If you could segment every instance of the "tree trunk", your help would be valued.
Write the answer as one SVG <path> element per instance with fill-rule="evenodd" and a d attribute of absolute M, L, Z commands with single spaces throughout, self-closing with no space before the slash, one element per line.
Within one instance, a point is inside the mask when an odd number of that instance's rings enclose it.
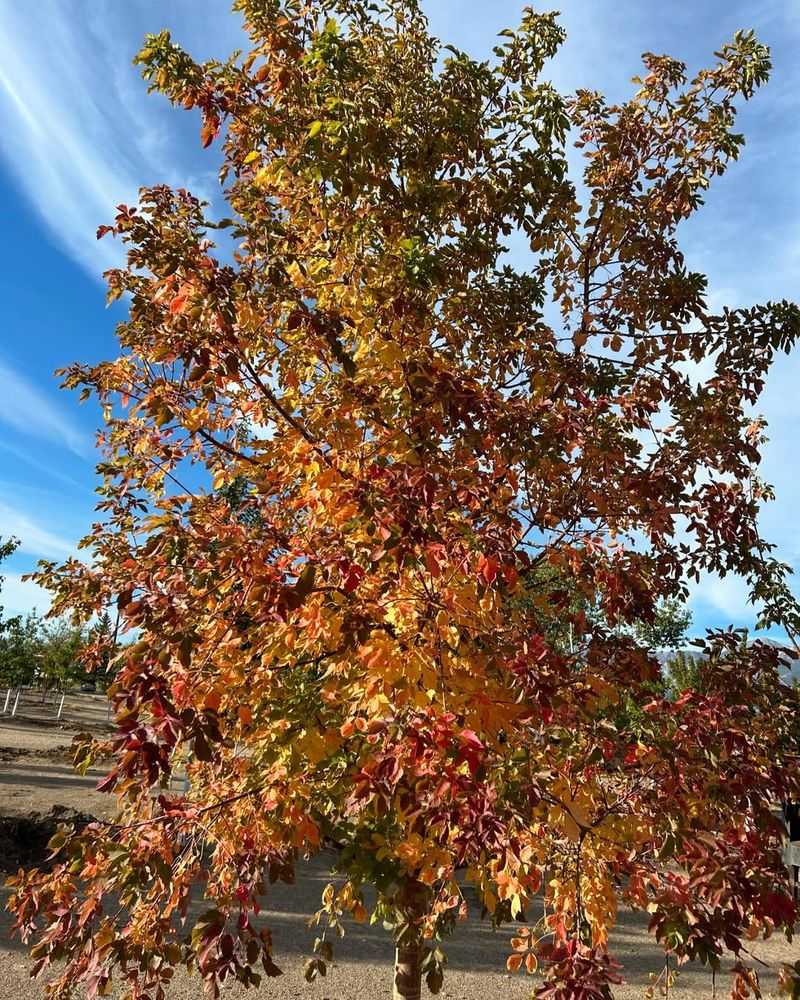
<path fill-rule="evenodd" d="M 393 1000 L 420 1000 L 422 975 L 421 968 L 424 953 L 420 921 L 426 910 L 430 893 L 429 887 L 411 878 L 403 885 L 398 898 L 399 907 L 405 919 L 405 926 L 401 935 L 397 940 L 393 992 Z"/>
<path fill-rule="evenodd" d="M 421 942 L 418 940 L 413 943 L 396 947 L 393 1000 L 420 1000 L 421 992 L 421 972 L 422 950 Z"/>

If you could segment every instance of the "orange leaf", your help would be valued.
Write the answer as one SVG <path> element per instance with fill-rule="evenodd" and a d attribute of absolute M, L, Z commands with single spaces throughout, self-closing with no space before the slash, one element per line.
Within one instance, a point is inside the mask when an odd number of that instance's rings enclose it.
<path fill-rule="evenodd" d="M 207 694 L 204 703 L 205 708 L 215 712 L 219 710 L 221 703 L 221 697 L 220 693 L 214 690 Z"/>
<path fill-rule="evenodd" d="M 507 959 L 506 966 L 509 972 L 517 972 L 520 970 L 524 956 L 521 954 L 512 954 Z"/>
<path fill-rule="evenodd" d="M 426 550 L 425 553 L 425 560 L 428 571 L 435 578 L 439 578 L 441 574 L 440 566 L 433 552 Z"/>
<path fill-rule="evenodd" d="M 187 299 L 187 294 L 183 293 L 176 296 L 170 305 L 169 310 L 172 315 L 178 314 L 182 312 L 185 306 Z"/>
<path fill-rule="evenodd" d="M 503 574 L 509 587 L 513 589 L 516 585 L 518 581 L 519 575 L 515 567 L 511 564 L 506 564 L 503 568 Z"/>

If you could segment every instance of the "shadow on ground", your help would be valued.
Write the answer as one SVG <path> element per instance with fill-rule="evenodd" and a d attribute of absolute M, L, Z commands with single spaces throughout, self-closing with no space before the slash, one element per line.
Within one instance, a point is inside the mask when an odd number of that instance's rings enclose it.
<path fill-rule="evenodd" d="M 257 996 L 278 998 L 301 997 L 346 1000 L 390 995 L 392 948 L 389 934 L 380 927 L 348 923 L 345 938 L 335 941 L 335 964 L 324 983 L 307 985 L 301 975 L 303 959 L 310 955 L 317 929 L 307 927 L 307 917 L 318 908 L 322 890 L 332 877 L 329 869 L 334 855 L 325 852 L 300 867 L 296 885 L 277 884 L 270 888 L 261 922 L 273 931 L 276 960 L 286 974 L 273 982 L 266 980 Z M 505 971 L 505 961 L 510 951 L 509 939 L 516 933 L 512 925 L 496 931 L 476 917 L 479 910 L 474 896 L 468 891 L 471 915 L 446 944 L 448 972 L 443 996 L 472 1000 L 488 1000 L 495 997 L 528 998 L 535 981 L 521 976 L 510 977 Z M 623 964 L 626 983 L 615 989 L 614 996 L 620 1000 L 643 996 L 651 973 L 657 973 L 664 967 L 663 953 L 646 932 L 646 915 L 623 910 L 610 944 L 616 959 Z M 695 964 L 682 968 L 670 996 L 678 1000 L 711 1000 L 712 982 L 709 970 Z M 798 958 L 797 948 L 775 939 L 755 949 L 772 963 Z M 18 941 L 8 941 L 10 925 L 7 913 L 0 917 L 0 949 L 17 956 L 16 964 L 21 971 L 28 962 Z M 168 999 L 200 998 L 199 982 L 196 991 L 180 972 Z M 777 997 L 774 973 L 762 975 L 764 997 Z M 727 996 L 727 976 L 719 975 L 718 996 Z M 231 987 L 223 996 L 239 997 L 238 988 Z M 192 910 L 199 913 L 207 905 L 199 899 Z M 28 995 L 37 999 L 44 994 L 33 992 Z"/>
<path fill-rule="evenodd" d="M 275 980 L 265 980 L 255 996 L 259 998 L 323 1000 L 370 1000 L 391 995 L 392 947 L 389 934 L 381 928 L 348 923 L 345 939 L 335 942 L 335 963 L 326 979 L 307 985 L 302 976 L 303 959 L 310 955 L 317 929 L 308 929 L 307 918 L 318 909 L 322 890 L 331 878 L 332 853 L 326 852 L 299 867 L 296 886 L 276 885 L 270 888 L 262 921 L 273 930 L 276 960 L 286 974 Z M 93 791 L 97 780 L 104 772 L 101 768 L 82 778 L 70 768 L 69 744 L 73 733 L 56 727 L 19 719 L 0 719 L 0 778 L 0 813 L 48 812 L 56 803 L 99 816 L 108 815 L 113 798 Z M 495 933 L 489 924 L 478 919 L 479 909 L 473 895 L 468 895 L 471 915 L 445 946 L 450 964 L 441 996 L 461 1000 L 521 1000 L 529 998 L 536 980 L 506 974 L 505 965 L 515 928 L 508 925 Z M 626 983 L 614 989 L 615 1000 L 642 998 L 651 974 L 663 969 L 663 953 L 646 932 L 647 916 L 623 910 L 610 944 L 615 957 L 623 964 Z M 6 886 L 0 892 L 0 1000 L 44 1000 L 44 982 L 29 980 L 30 963 L 24 946 L 10 937 L 11 919 L 4 906 L 11 892 Z M 712 985 L 709 971 L 699 966 L 684 967 L 670 996 L 674 1000 L 712 1000 Z M 758 945 L 754 950 L 775 968 L 780 961 L 796 961 L 800 955 L 799 947 L 777 939 Z M 166 1000 L 201 1000 L 203 985 L 180 970 L 170 986 Z M 762 975 L 764 998 L 777 998 L 774 971 Z M 246 993 L 233 985 L 223 990 L 223 1000 L 238 1000 Z M 728 994 L 726 978 L 721 975 L 718 990 L 720 999 Z M 116 988 L 111 1000 L 118 1000 L 124 993 Z M 195 909 L 200 911 L 208 906 L 198 899 Z"/>

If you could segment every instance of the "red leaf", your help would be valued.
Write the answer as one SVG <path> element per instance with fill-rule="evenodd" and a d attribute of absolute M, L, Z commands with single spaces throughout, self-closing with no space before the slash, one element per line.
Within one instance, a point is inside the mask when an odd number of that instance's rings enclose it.
<path fill-rule="evenodd" d="M 430 549 L 426 549 L 425 554 L 425 560 L 427 568 L 432 577 L 439 579 L 441 573 L 441 568 L 436 556 Z"/>
<path fill-rule="evenodd" d="M 187 300 L 187 293 L 183 293 L 176 296 L 172 301 L 169 308 L 170 313 L 174 315 L 182 312 Z"/>
<path fill-rule="evenodd" d="M 484 582 L 488 586 L 492 584 L 496 577 L 500 566 L 499 561 L 496 557 L 486 557 L 482 555 L 479 560 L 478 565 L 478 575 Z"/>
<path fill-rule="evenodd" d="M 118 777 L 116 771 L 112 771 L 108 776 L 97 783 L 96 788 L 97 792 L 111 792 L 117 783 Z"/>
<path fill-rule="evenodd" d="M 217 136 L 219 129 L 219 120 L 214 116 L 209 116 L 205 120 L 201 129 L 201 141 L 204 148 L 208 148 Z"/>
<path fill-rule="evenodd" d="M 349 564 L 348 568 L 344 571 L 343 587 L 346 592 L 353 592 L 358 586 L 365 574 L 364 570 L 356 564 Z"/>

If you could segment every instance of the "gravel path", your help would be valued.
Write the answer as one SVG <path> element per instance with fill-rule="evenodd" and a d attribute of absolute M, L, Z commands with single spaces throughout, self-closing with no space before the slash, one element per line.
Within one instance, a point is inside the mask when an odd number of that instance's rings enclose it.
<path fill-rule="evenodd" d="M 329 856 L 322 854 L 300 870 L 297 885 L 273 887 L 264 921 L 273 929 L 276 961 L 285 973 L 276 980 L 264 980 L 258 993 L 248 992 L 250 998 L 329 1000 L 370 1000 L 391 995 L 392 950 L 388 935 L 381 929 L 352 924 L 342 942 L 336 942 L 335 964 L 326 979 L 307 985 L 302 976 L 303 961 L 310 953 L 315 933 L 306 927 L 306 916 L 317 909 L 321 892 L 328 879 Z M 100 770 L 81 778 L 70 768 L 68 750 L 72 734 L 69 728 L 46 727 L 32 721 L 0 719 L 0 814 L 48 812 L 56 803 L 96 815 L 108 815 L 110 799 L 93 791 Z M 505 974 L 505 961 L 513 928 L 496 932 L 472 917 L 446 946 L 449 964 L 441 997 L 463 1000 L 492 1000 L 497 997 L 519 1000 L 530 997 L 533 980 Z M 616 958 L 623 963 L 626 983 L 615 990 L 617 1000 L 642 998 L 649 982 L 648 975 L 661 969 L 664 957 L 645 932 L 646 920 L 642 915 L 623 910 L 611 944 Z M 43 983 L 29 980 L 27 955 L 16 939 L 11 940 L 9 914 L 0 911 L 0 1000 L 43 1000 Z M 711 977 L 703 967 L 689 966 L 682 969 L 675 987 L 669 993 L 674 1000 L 711 1000 Z M 756 953 L 772 964 L 800 958 L 800 946 L 776 938 L 755 948 Z M 169 1000 L 201 1000 L 201 983 L 179 971 L 170 990 Z M 762 975 L 764 997 L 778 998 L 773 971 Z M 234 986 L 224 991 L 224 997 L 238 998 L 246 992 Z M 718 996 L 727 996 L 727 978 L 719 977 Z M 0 888 L 0 905 L 4 905 L 10 891 Z"/>

